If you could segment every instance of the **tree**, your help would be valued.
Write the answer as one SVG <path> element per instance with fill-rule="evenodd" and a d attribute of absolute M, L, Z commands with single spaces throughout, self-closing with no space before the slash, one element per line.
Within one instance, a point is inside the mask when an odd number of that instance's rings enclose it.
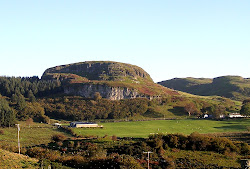
<path fill-rule="evenodd" d="M 219 119 L 221 115 L 224 115 L 226 110 L 225 106 L 220 104 L 218 105 L 216 105 L 212 106 L 212 110 L 211 108 L 212 112 L 211 112 L 214 118 Z"/>
<path fill-rule="evenodd" d="M 18 97 L 16 93 L 14 93 L 13 95 L 12 93 L 11 100 L 12 103 L 17 103 L 18 99 Z"/>
<path fill-rule="evenodd" d="M 241 114 L 246 116 L 250 116 L 250 102 L 247 102 L 247 103 L 243 105 L 240 111 Z"/>
<path fill-rule="evenodd" d="M 28 97 L 31 102 L 35 102 L 36 100 L 36 99 L 32 91 L 30 90 L 29 89 L 28 96 Z"/>
<path fill-rule="evenodd" d="M 184 106 L 185 111 L 188 112 L 188 113 L 190 117 L 192 113 L 193 115 L 196 111 L 197 113 L 197 109 L 194 103 L 192 102 L 188 103 Z"/>
<path fill-rule="evenodd" d="M 26 103 L 25 99 L 23 95 L 19 95 L 18 97 L 17 104 L 17 109 L 21 111 L 22 110 L 26 107 Z"/>
<path fill-rule="evenodd" d="M 4 98 L 0 98 L 0 126 L 7 127 L 5 126 L 9 126 L 9 127 L 15 124 L 15 114 L 14 110 L 10 108 L 8 103 Z"/>

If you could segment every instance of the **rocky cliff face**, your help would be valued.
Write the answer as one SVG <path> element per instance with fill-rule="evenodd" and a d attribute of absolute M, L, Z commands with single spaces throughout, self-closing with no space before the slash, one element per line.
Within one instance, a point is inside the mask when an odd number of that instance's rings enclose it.
<path fill-rule="evenodd" d="M 95 93 L 98 92 L 99 92 L 102 97 L 105 98 L 112 100 L 117 100 L 130 98 L 145 97 L 145 96 L 138 93 L 135 89 L 131 89 L 124 87 L 113 87 L 102 84 L 93 84 L 83 83 L 81 84 L 76 84 L 68 85 L 64 87 L 64 92 L 65 94 L 74 95 L 78 95 L 87 98 L 93 98 Z"/>

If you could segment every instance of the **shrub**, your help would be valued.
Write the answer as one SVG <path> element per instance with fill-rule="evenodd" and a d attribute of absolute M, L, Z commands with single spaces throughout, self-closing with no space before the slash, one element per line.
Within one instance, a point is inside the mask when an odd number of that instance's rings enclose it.
<path fill-rule="evenodd" d="M 112 138 L 113 141 L 117 141 L 117 136 L 115 135 L 113 135 Z"/>
<path fill-rule="evenodd" d="M 66 138 L 66 136 L 62 134 L 56 134 L 54 135 L 53 135 L 51 139 L 55 142 L 61 142 L 65 140 Z"/>
<path fill-rule="evenodd" d="M 0 135 L 4 135 L 4 130 L 0 130 Z"/>

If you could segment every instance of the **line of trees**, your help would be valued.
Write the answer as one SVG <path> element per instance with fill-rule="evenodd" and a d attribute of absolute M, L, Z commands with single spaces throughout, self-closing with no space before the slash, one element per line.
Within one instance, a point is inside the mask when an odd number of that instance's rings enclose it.
<path fill-rule="evenodd" d="M 38 103 L 36 97 L 43 97 L 61 92 L 62 90 L 60 81 L 45 81 L 40 79 L 36 76 L 32 77 L 0 77 L 0 126 L 4 127 L 9 126 L 13 126 L 16 120 L 25 120 L 31 117 L 34 121 L 43 122 L 47 122 L 49 118 L 45 114 L 44 108 Z"/>
<path fill-rule="evenodd" d="M 142 115 L 148 110 L 149 104 L 149 100 L 144 98 L 127 99 L 123 100 L 115 101 L 100 98 L 96 100 L 84 99 L 77 97 L 63 97 L 59 98 L 50 98 L 44 99 L 46 98 L 40 100 L 40 104 L 45 108 L 46 115 L 50 117 L 75 121 L 81 120 L 108 119 L 120 119 L 128 117 L 133 117 L 137 115 Z"/>
<path fill-rule="evenodd" d="M 36 76 L 32 77 L 0 77 L 0 94 L 4 96 L 16 98 L 18 95 L 22 95 L 27 98 L 31 98 L 35 96 L 38 97 L 42 97 L 60 92 L 62 90 L 60 81 L 52 81 L 42 80 L 40 79 Z"/>

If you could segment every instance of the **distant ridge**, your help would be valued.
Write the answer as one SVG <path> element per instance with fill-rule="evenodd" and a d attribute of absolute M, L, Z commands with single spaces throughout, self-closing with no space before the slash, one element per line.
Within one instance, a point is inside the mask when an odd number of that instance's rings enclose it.
<path fill-rule="evenodd" d="M 185 92 L 198 95 L 207 96 L 217 95 L 241 101 L 250 97 L 250 79 L 248 78 L 244 78 L 240 76 L 220 76 L 222 77 L 217 77 L 213 79 L 205 78 L 194 78 L 190 77 L 186 78 L 176 78 L 169 80 L 164 81 L 157 83 L 166 87 Z"/>

